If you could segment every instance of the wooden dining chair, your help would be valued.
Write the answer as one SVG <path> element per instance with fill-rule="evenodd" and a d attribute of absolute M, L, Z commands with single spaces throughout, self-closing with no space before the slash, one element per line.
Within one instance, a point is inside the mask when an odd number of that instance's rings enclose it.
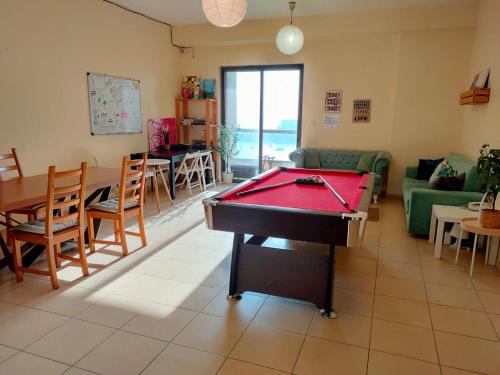
<path fill-rule="evenodd" d="M 87 210 L 87 216 L 90 252 L 95 253 L 95 244 L 113 245 L 117 245 L 121 246 L 124 257 L 128 255 L 128 251 L 126 235 L 130 235 L 140 237 L 143 247 L 147 245 L 144 224 L 143 204 L 144 198 L 144 191 L 146 171 L 147 154 L 143 154 L 142 159 L 130 160 L 128 156 L 124 156 L 122 162 L 122 167 L 121 180 L 119 188 L 118 197 L 90 205 Z M 95 239 L 94 228 L 94 219 L 103 219 L 112 220 L 114 225 L 114 241 L 102 240 Z M 125 220 L 137 216 L 139 232 L 126 231 L 126 225 Z"/>
<path fill-rule="evenodd" d="M 215 162 L 214 163 L 211 151 L 204 151 L 200 153 L 200 164 L 202 181 L 203 185 L 203 189 L 206 190 L 208 186 L 214 185 L 212 186 L 216 187 Z M 211 182 L 207 184 L 205 176 L 206 176 L 207 170 L 211 179 Z"/>
<path fill-rule="evenodd" d="M 0 166 L 0 181 L 4 181 L 20 179 L 24 177 L 23 171 L 19 159 L 16 148 L 12 148 L 10 153 L 0 154 L 0 161 L 4 161 L 7 163 L 14 163 L 8 165 Z M 19 215 L 26 215 L 28 221 L 38 220 L 39 212 L 44 208 L 45 204 L 39 204 L 33 206 L 21 208 L 5 212 L 5 215 L 7 227 L 11 227 L 14 222 L 12 215 L 16 214 Z M 11 239 L 8 231 L 7 238 L 7 244 L 11 245 Z"/>
<path fill-rule="evenodd" d="M 46 212 L 44 220 L 36 220 L 10 228 L 11 237 L 14 243 L 14 262 L 17 282 L 22 282 L 24 273 L 32 273 L 41 275 L 50 276 L 53 289 L 59 288 L 59 284 L 56 269 L 61 266 L 61 259 L 69 260 L 80 264 L 84 277 L 89 274 L 85 250 L 84 235 L 84 211 L 87 170 L 87 163 L 83 162 L 79 169 L 57 172 L 55 166 L 50 166 L 48 176 L 47 199 L 45 207 Z M 21 241 L 33 244 L 45 245 L 45 249 L 48 263 L 48 271 L 41 270 L 22 266 L 22 258 L 20 245 Z M 61 253 L 61 243 L 72 239 L 77 239 L 79 258 L 75 258 Z"/>
<path fill-rule="evenodd" d="M 185 183 L 190 195 L 192 196 L 192 189 L 196 187 L 200 187 L 200 190 L 203 191 L 203 183 L 201 174 L 200 157 L 200 152 L 193 153 L 187 153 L 185 156 L 176 172 L 174 179 L 175 186 L 183 187 Z M 195 180 L 195 174 L 198 177 Z M 180 182 L 176 181 L 180 180 Z"/>

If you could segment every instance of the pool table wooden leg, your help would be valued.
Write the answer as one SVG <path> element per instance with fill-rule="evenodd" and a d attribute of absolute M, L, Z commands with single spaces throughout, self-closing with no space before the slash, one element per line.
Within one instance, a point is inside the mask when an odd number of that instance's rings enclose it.
<path fill-rule="evenodd" d="M 230 277 L 229 292 L 227 296 L 227 300 L 237 300 L 241 299 L 241 295 L 237 293 L 237 274 L 240 248 L 244 241 L 244 234 L 235 233 L 234 235 L 232 252 L 231 267 Z"/>
<path fill-rule="evenodd" d="M 334 288 L 333 288 L 335 276 L 335 245 L 331 244 L 330 246 L 328 259 L 327 264 L 328 269 L 327 270 L 326 286 L 325 303 L 325 307 L 321 312 L 322 316 L 326 318 L 333 319 L 337 318 L 338 314 L 332 309 L 332 307 Z"/>

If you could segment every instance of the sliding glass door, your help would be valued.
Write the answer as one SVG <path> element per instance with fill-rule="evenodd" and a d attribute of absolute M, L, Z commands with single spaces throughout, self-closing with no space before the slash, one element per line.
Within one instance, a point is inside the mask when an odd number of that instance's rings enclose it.
<path fill-rule="evenodd" d="M 231 167 L 236 179 L 244 179 L 249 178 L 265 170 L 279 166 L 291 165 L 287 155 L 300 144 L 301 108 L 303 65 L 274 65 L 266 66 L 232 67 L 222 68 L 222 124 L 234 127 L 238 136 L 238 146 L 239 152 L 232 162 Z"/>

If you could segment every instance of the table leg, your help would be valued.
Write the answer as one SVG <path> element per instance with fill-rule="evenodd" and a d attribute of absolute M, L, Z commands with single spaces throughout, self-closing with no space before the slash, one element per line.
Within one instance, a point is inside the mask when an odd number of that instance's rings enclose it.
<path fill-rule="evenodd" d="M 337 318 L 338 314 L 332 310 L 332 305 L 334 289 L 335 269 L 334 271 L 335 265 L 335 245 L 330 245 L 328 260 L 327 265 L 328 269 L 327 270 L 326 286 L 325 305 L 321 312 L 322 316 L 326 318 L 333 319 Z"/>
<path fill-rule="evenodd" d="M 230 276 L 229 293 L 226 298 L 229 300 L 237 300 L 241 299 L 241 295 L 237 293 L 237 277 L 239 257 L 240 248 L 244 241 L 244 234 L 235 233 L 234 235 L 232 253 L 231 265 Z"/>
<path fill-rule="evenodd" d="M 156 199 L 157 207 L 157 211 L 159 212 L 161 211 L 160 202 L 159 192 L 158 185 L 157 172 L 156 167 L 153 167 L 153 178 L 154 192 Z"/>
<path fill-rule="evenodd" d="M 173 159 L 170 159 L 169 172 L 169 185 L 171 198 L 174 199 L 176 198 L 175 183 L 175 163 Z"/>
<path fill-rule="evenodd" d="M 437 227 L 436 241 L 435 243 L 434 258 L 441 258 L 441 253 L 443 240 L 444 232 L 444 221 L 440 220 L 438 220 Z"/>
<path fill-rule="evenodd" d="M 432 210 L 431 221 L 430 225 L 429 238 L 429 243 L 433 243 L 435 239 L 436 231 L 436 223 L 437 219 L 433 208 Z"/>
<path fill-rule="evenodd" d="M 498 237 L 493 237 L 495 238 L 491 238 L 490 245 L 490 249 L 488 259 L 488 264 L 491 265 L 495 266 L 497 262 L 498 253 L 500 249 L 499 247 L 500 245 L 500 238 Z"/>
<path fill-rule="evenodd" d="M 169 188 L 167 184 L 167 182 L 162 169 L 161 166 L 158 169 L 161 179 L 168 197 L 172 205 L 174 204 L 170 193 Z"/>
<path fill-rule="evenodd" d="M 2 235 L 0 233 L 0 246 L 2 250 L 4 257 L 0 263 L 0 269 L 6 266 L 8 266 L 9 270 L 14 271 L 14 267 L 12 255 L 9 250 L 4 240 Z"/>

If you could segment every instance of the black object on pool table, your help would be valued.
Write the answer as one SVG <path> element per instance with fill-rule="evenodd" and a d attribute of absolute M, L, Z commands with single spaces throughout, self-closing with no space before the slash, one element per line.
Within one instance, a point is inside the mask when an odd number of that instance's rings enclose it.
<path fill-rule="evenodd" d="M 324 180 L 318 176 L 314 175 L 306 178 L 301 178 L 284 182 L 250 190 L 237 193 L 236 192 L 236 196 L 239 197 L 255 193 L 272 189 L 293 184 L 293 183 L 305 185 L 319 185 L 321 186 L 325 184 Z"/>

